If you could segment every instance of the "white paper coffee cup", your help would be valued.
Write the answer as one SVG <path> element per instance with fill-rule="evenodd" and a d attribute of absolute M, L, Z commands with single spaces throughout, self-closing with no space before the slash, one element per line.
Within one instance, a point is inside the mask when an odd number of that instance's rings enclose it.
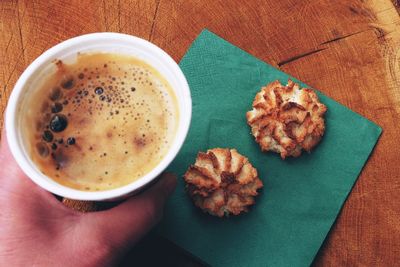
<path fill-rule="evenodd" d="M 183 144 L 189 129 L 191 119 L 192 105 L 189 87 L 185 77 L 176 62 L 165 52 L 154 44 L 140 38 L 129 35 L 117 33 L 94 33 L 76 37 L 63 42 L 49 49 L 32 62 L 19 78 L 11 94 L 6 111 L 6 134 L 10 149 L 17 163 L 29 178 L 38 185 L 47 190 L 62 197 L 78 200 L 103 201 L 119 199 L 138 192 L 157 178 L 161 172 L 165 170 L 175 157 Z M 61 185 L 41 172 L 31 159 L 24 144 L 21 127 L 21 122 L 24 115 L 22 105 L 24 98 L 29 96 L 28 92 L 39 89 L 36 85 L 44 74 L 44 70 L 56 60 L 70 61 L 80 53 L 96 53 L 107 52 L 133 56 L 146 62 L 155 68 L 164 76 L 171 86 L 177 98 L 179 114 L 177 132 L 170 148 L 159 164 L 151 171 L 140 178 L 124 186 L 114 189 L 102 191 L 82 191 Z"/>

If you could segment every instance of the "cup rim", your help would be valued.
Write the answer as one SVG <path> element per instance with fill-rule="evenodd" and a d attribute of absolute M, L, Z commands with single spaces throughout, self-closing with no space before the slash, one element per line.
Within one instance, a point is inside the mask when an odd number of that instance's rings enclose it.
<path fill-rule="evenodd" d="M 168 166 L 173 160 L 181 148 L 186 138 L 190 125 L 192 113 L 192 103 L 190 91 L 188 83 L 182 71 L 176 62 L 163 50 L 154 44 L 148 41 L 138 37 L 126 34 L 110 32 L 98 32 L 78 36 L 61 42 L 47 50 L 34 60 L 24 71 L 17 81 L 9 98 L 5 119 L 6 137 L 12 154 L 18 165 L 29 178 L 35 183 L 41 187 L 57 195 L 68 198 L 78 200 L 100 201 L 117 199 L 140 190 L 157 178 Z M 34 163 L 29 158 L 23 151 L 23 145 L 21 144 L 20 131 L 18 131 L 16 116 L 19 106 L 18 104 L 24 90 L 25 85 L 27 81 L 34 73 L 39 68 L 51 59 L 57 54 L 68 48 L 94 39 L 97 41 L 106 40 L 120 41 L 134 44 L 145 47 L 153 53 L 163 62 L 168 66 L 174 75 L 183 91 L 183 99 L 177 97 L 178 103 L 182 102 L 186 109 L 180 111 L 179 125 L 180 131 L 176 133 L 173 145 L 171 146 L 162 160 L 156 167 L 142 177 L 124 186 L 113 189 L 101 191 L 83 191 L 62 185 L 42 173 L 37 169 L 33 168 Z"/>

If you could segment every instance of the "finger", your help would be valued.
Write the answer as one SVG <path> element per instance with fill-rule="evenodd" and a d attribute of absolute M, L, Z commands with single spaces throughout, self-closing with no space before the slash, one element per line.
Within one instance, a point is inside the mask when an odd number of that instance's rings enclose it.
<path fill-rule="evenodd" d="M 169 173 L 164 173 L 156 184 L 141 194 L 133 197 L 114 208 L 110 210 L 89 214 L 88 213 L 86 218 L 87 227 L 93 229 L 95 226 L 96 235 L 104 237 L 106 242 L 110 242 L 111 246 L 119 247 L 134 243 L 138 240 L 154 226 L 161 218 L 164 205 L 168 197 L 173 191 L 176 185 L 176 175 Z M 95 225 L 92 224 L 94 220 Z"/>

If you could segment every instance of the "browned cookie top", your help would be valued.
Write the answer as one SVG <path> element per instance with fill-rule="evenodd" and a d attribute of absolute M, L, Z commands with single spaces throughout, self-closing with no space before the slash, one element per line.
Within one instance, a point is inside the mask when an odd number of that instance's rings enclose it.
<path fill-rule="evenodd" d="M 237 215 L 243 211 L 247 211 L 249 206 L 255 203 L 254 198 L 257 194 L 257 190 L 263 186 L 262 182 L 258 177 L 257 170 L 249 163 L 248 159 L 240 154 L 234 149 L 213 148 L 207 151 L 207 153 L 199 152 L 195 164 L 190 166 L 184 177 L 186 183 L 186 189 L 196 205 L 204 211 L 212 215 L 221 217 L 231 214 Z"/>
<path fill-rule="evenodd" d="M 325 125 L 323 116 L 327 109 L 326 106 L 319 102 L 318 96 L 312 89 L 304 88 L 300 89 L 299 85 L 288 79 L 288 83 L 285 87 L 279 81 L 275 81 L 262 88 L 253 101 L 253 109 L 246 114 L 248 124 L 251 126 L 252 133 L 263 151 L 273 151 L 279 153 L 283 159 L 289 156 L 298 157 L 304 148 L 308 153 L 320 140 L 324 133 Z"/>

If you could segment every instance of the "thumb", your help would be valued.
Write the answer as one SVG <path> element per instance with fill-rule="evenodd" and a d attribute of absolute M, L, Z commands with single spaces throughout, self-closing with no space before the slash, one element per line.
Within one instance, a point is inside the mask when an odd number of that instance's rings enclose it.
<path fill-rule="evenodd" d="M 116 207 L 109 210 L 88 214 L 87 218 L 87 226 L 93 230 L 97 231 L 96 236 L 101 237 L 112 246 L 116 248 L 125 246 L 131 243 L 135 243 L 155 225 L 161 219 L 165 202 L 176 186 L 176 176 L 171 173 L 163 173 L 156 184 L 139 195 L 132 197 Z"/>

